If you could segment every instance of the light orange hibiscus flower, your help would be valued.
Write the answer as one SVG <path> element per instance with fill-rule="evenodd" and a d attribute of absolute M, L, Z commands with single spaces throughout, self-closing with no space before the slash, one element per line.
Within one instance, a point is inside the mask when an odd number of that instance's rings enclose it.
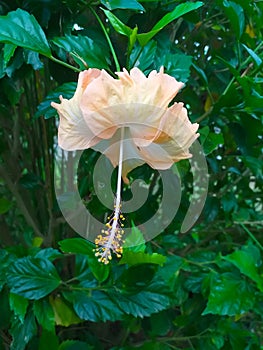
<path fill-rule="evenodd" d="M 153 70 L 147 78 L 138 68 L 134 68 L 129 72 L 125 71 L 116 73 L 119 79 L 115 79 L 103 70 L 89 69 L 80 73 L 77 88 L 73 97 L 69 100 L 60 97 L 61 104 L 52 102 L 52 106 L 58 111 L 60 118 L 58 134 L 58 142 L 61 148 L 69 151 L 85 149 L 94 147 L 102 141 L 106 139 L 113 143 L 117 141 L 121 134 L 117 129 L 125 128 L 126 147 L 124 149 L 126 160 L 123 165 L 122 176 L 127 181 L 126 174 L 137 166 L 146 163 L 155 169 L 169 169 L 173 163 L 183 159 L 190 158 L 189 148 L 197 137 L 198 124 L 193 124 L 189 121 L 186 110 L 181 102 L 168 106 L 179 90 L 183 87 L 183 83 L 179 82 L 174 78 L 164 73 L 163 68 L 158 72 Z M 119 157 L 118 147 L 112 146 L 109 152 L 105 152 L 106 156 L 110 159 L 114 167 L 118 165 Z"/>

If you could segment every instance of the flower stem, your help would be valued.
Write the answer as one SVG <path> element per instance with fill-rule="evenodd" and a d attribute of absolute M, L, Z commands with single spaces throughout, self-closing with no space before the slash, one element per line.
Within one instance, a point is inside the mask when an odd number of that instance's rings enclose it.
<path fill-rule="evenodd" d="M 123 152 L 123 145 L 124 129 L 122 126 L 121 131 L 121 136 L 120 143 L 119 156 L 118 171 L 117 186 L 116 199 L 114 213 L 114 219 L 112 227 L 110 231 L 110 236 L 108 244 L 110 247 L 113 241 L 115 236 L 119 218 L 120 217 L 121 207 L 121 192 L 122 172 Z"/>
<path fill-rule="evenodd" d="M 119 152 L 118 175 L 117 180 L 117 184 L 116 197 L 114 205 L 114 211 L 112 215 L 108 217 L 109 221 L 105 225 L 107 229 L 101 230 L 101 234 L 99 234 L 95 240 L 96 248 L 94 249 L 95 253 L 95 256 L 97 256 L 99 261 L 107 265 L 112 258 L 112 252 L 119 258 L 120 258 L 123 250 L 122 246 L 124 242 L 122 238 L 124 233 L 122 220 L 125 220 L 121 212 L 121 192 L 122 174 L 123 152 L 124 126 L 121 129 L 121 134 Z"/>
<path fill-rule="evenodd" d="M 89 8 L 96 18 L 101 27 L 103 31 L 109 46 L 115 63 L 116 69 L 118 71 L 120 71 L 120 64 L 119 64 L 117 56 L 110 38 L 106 29 L 103 23 L 99 17 L 94 9 L 90 6 Z"/>

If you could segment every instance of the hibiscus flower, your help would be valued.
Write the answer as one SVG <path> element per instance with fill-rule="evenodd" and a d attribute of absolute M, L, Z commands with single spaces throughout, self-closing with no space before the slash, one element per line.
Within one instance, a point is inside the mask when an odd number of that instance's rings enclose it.
<path fill-rule="evenodd" d="M 125 128 L 125 139 L 129 140 L 129 147 L 125 147 L 125 158 L 129 158 L 125 163 L 122 170 L 122 176 L 127 181 L 126 175 L 134 168 L 145 162 L 155 169 L 169 169 L 173 163 L 183 159 L 190 158 L 189 148 L 197 137 L 198 124 L 193 124 L 189 121 L 186 110 L 181 102 L 168 106 L 179 90 L 183 87 L 183 83 L 179 82 L 174 78 L 164 73 L 163 68 L 158 72 L 152 71 L 147 78 L 138 68 L 132 68 L 129 74 L 125 69 L 121 72 L 117 72 L 118 79 L 115 79 L 104 70 L 90 69 L 80 73 L 76 91 L 73 97 L 69 100 L 60 97 L 61 104 L 52 102 L 52 106 L 58 111 L 60 118 L 58 134 L 58 143 L 61 148 L 68 151 L 87 149 L 97 145 L 101 140 L 106 139 L 116 142 L 120 136 L 118 129 Z M 118 147 L 112 147 L 110 153 L 105 152 L 115 168 L 118 164 Z M 158 149 L 164 150 L 158 153 Z"/>

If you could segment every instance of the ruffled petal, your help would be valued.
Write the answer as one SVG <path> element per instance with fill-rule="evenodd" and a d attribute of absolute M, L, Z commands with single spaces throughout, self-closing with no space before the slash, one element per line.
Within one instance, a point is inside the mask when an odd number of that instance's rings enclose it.
<path fill-rule="evenodd" d="M 144 147 L 140 149 L 140 154 L 149 165 L 155 169 L 169 169 L 173 163 L 182 159 L 186 159 L 191 157 L 189 149 L 193 142 L 198 138 L 199 134 L 196 133 L 198 129 L 198 124 L 193 124 L 188 120 L 187 112 L 182 103 L 177 103 L 168 109 L 163 118 L 160 131 L 157 137 L 148 147 Z"/>
<path fill-rule="evenodd" d="M 94 79 L 100 75 L 100 70 L 96 69 L 90 69 L 87 71 L 81 72 L 79 76 L 77 88 L 74 95 L 72 99 L 64 99 L 60 95 L 60 104 L 53 102 L 52 101 L 51 106 L 57 110 L 60 117 L 60 120 L 58 132 L 58 142 L 60 147 L 66 150 L 70 151 L 84 149 L 91 147 L 98 142 L 100 139 L 94 135 L 87 125 L 84 119 L 81 111 L 79 106 L 79 102 L 82 95 L 83 91 Z"/>
<path fill-rule="evenodd" d="M 118 128 L 125 126 L 130 128 L 132 136 L 139 139 L 140 134 L 140 146 L 146 146 L 151 143 L 159 129 L 162 117 L 170 101 L 184 85 L 175 79 L 164 73 L 162 68 L 158 74 L 155 70 L 147 77 L 137 68 L 133 68 L 129 74 L 125 69 L 121 72 L 115 73 L 119 76 L 119 80 L 112 78 L 106 71 L 101 71 L 101 75 L 86 87 L 80 102 L 80 108 L 87 123 L 94 134 L 98 135 L 102 138 L 111 138 Z"/>

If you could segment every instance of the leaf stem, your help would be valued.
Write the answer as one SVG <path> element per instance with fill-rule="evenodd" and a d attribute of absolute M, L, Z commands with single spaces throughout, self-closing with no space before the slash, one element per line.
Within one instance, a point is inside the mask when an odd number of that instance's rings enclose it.
<path fill-rule="evenodd" d="M 51 60 L 70 69 L 76 72 L 81 72 L 81 70 L 80 69 L 69 64 L 56 58 L 53 56 L 52 56 L 48 58 L 52 59 Z"/>
<path fill-rule="evenodd" d="M 252 232 L 249 231 L 245 225 L 241 222 L 242 223 L 239 223 L 242 228 L 243 228 L 253 241 L 257 244 L 259 248 L 263 251 L 263 246 L 261 244 L 257 239 L 252 233 Z"/>
<path fill-rule="evenodd" d="M 96 18 L 98 22 L 102 29 L 107 41 L 109 46 L 115 63 L 116 69 L 116 71 L 120 71 L 120 64 L 119 64 L 117 56 L 110 38 L 108 33 L 103 23 L 99 17 L 94 9 L 91 6 L 89 7 L 91 11 Z"/>

